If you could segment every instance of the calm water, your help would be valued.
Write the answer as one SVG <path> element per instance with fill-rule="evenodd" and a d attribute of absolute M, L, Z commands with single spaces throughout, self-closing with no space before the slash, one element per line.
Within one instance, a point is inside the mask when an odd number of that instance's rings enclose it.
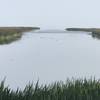
<path fill-rule="evenodd" d="M 77 78 L 81 77 L 85 77 L 90 78 L 88 77 L 94 76 L 98 79 L 100 77 L 100 73 L 99 69 L 100 65 L 100 40 L 95 38 L 92 38 L 91 34 L 79 32 L 78 33 L 74 32 L 66 32 L 66 33 L 62 31 L 53 33 L 53 31 L 47 33 L 47 31 L 42 31 L 40 32 L 26 32 L 20 40 L 7 45 L 0 45 L 0 80 L 3 80 L 4 77 L 6 77 L 6 84 L 9 84 L 11 88 L 21 87 L 22 89 L 29 81 L 33 81 L 35 82 L 39 79 L 41 84 L 42 83 L 49 83 L 53 82 L 57 80 L 61 80 L 65 81 L 67 77 L 68 78 L 74 77 Z"/>

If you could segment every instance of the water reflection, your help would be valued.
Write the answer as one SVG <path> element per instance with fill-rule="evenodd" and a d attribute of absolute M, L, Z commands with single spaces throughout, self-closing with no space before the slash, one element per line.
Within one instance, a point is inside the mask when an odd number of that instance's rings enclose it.
<path fill-rule="evenodd" d="M 79 32 L 79 28 L 78 31 L 73 30 L 69 31 L 70 30 L 66 31 L 65 30 L 61 30 L 57 29 L 59 30 L 55 29 L 57 30 L 52 29 L 50 30 L 40 30 L 34 33 L 44 33 L 48 34 L 46 33 L 53 34 L 57 34 L 55 33 L 59 34 L 57 33 L 63 34 L 67 34 L 68 33 L 69 34 L 74 32 L 74 33 L 78 32 L 76 33 L 80 32 L 79 33 L 81 32 L 82 33 L 86 33 L 88 35 L 89 32 L 90 34 L 93 38 L 100 39 L 100 32 L 95 32 L 98 30 L 94 31 L 89 30 L 91 31 L 83 31 L 85 30 L 81 31 L 81 29 Z M 43 38 L 47 38 L 45 37 L 40 37 Z M 48 38 L 51 39 L 53 38 Z"/>

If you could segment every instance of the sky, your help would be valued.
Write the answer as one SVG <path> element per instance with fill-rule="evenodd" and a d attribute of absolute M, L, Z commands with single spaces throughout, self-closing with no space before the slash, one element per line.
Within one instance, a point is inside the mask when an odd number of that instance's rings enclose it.
<path fill-rule="evenodd" d="M 100 27 L 100 12 L 99 14 L 100 6 L 100 0 L 0 0 L 0 26 L 38 26 L 42 28 L 43 29 L 52 29 L 50 28 L 57 29 L 63 29 L 67 27 Z"/>

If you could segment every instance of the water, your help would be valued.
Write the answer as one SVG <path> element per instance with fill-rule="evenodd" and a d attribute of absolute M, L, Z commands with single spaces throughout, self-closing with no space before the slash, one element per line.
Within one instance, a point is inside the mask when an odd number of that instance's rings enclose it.
<path fill-rule="evenodd" d="M 36 82 L 39 78 L 40 83 L 42 84 L 47 83 L 47 84 L 59 80 L 65 81 L 67 79 L 65 78 L 70 78 L 74 77 L 77 78 L 81 77 L 85 77 L 90 78 L 88 77 L 94 76 L 99 79 L 100 73 L 99 69 L 100 61 L 100 40 L 92 37 L 90 33 L 78 32 L 64 32 L 62 31 L 57 33 L 56 31 L 54 34 L 52 30 L 52 32 L 44 31 L 46 32 L 41 31 L 43 32 L 28 32 L 23 35 L 21 39 L 12 43 L 3 45 L 0 45 L 0 80 L 3 80 L 4 77 L 6 77 L 6 84 L 11 86 L 10 87 L 14 89 L 18 87 L 23 88 L 29 81 L 33 81 Z"/>

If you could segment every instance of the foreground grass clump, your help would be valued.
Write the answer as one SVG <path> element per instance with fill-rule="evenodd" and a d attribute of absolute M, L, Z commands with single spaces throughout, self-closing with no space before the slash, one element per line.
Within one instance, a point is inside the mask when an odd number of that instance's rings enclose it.
<path fill-rule="evenodd" d="M 4 85 L 4 81 L 1 82 L 0 87 L 0 100 L 100 100 L 100 80 L 91 79 L 87 80 L 88 79 L 81 80 L 83 79 L 75 80 L 76 79 L 69 80 L 69 79 L 65 82 L 67 83 L 60 82 L 56 82 L 50 85 L 39 85 L 38 82 L 34 85 L 32 84 L 27 85 L 24 90 L 18 90 L 14 91 L 9 88 L 10 87 L 5 87 Z"/>

